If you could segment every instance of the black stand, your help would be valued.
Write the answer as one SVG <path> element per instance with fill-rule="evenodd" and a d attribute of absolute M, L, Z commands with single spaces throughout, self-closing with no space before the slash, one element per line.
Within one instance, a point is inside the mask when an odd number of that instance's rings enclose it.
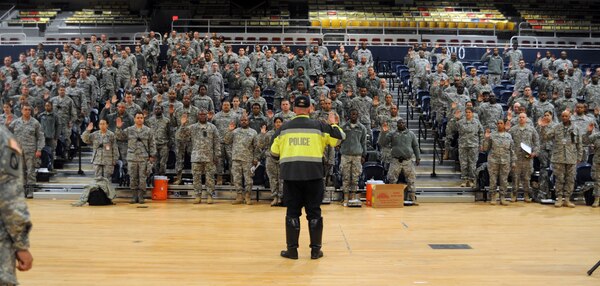
<path fill-rule="evenodd" d="M 82 157 L 81 151 L 82 147 L 82 140 L 78 134 L 79 145 L 78 152 L 79 157 L 78 161 L 79 167 L 78 174 L 80 175 L 84 175 L 84 171 L 82 169 L 82 161 L 81 157 Z"/>
<path fill-rule="evenodd" d="M 599 267 L 600 267 L 600 261 L 598 261 L 591 269 L 587 271 L 588 276 L 591 276 L 595 270 Z"/>

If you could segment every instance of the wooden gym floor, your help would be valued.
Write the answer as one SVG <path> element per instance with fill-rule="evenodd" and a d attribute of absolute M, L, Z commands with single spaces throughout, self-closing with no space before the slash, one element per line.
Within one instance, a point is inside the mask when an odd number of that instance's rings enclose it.
<path fill-rule="evenodd" d="M 593 285 L 600 285 L 600 270 L 589 278 L 585 272 L 600 259 L 600 209 L 580 206 L 574 209 L 519 203 L 506 207 L 475 203 L 432 203 L 398 209 L 344 208 L 336 204 L 323 206 L 325 227 L 323 251 L 326 257 L 315 261 L 310 261 L 307 223 L 303 216 L 299 250 L 300 259 L 295 261 L 282 258 L 278 254 L 285 246 L 284 224 L 285 208 L 272 208 L 265 202 L 251 206 L 233 206 L 227 201 L 218 201 L 213 205 L 192 205 L 190 201 L 176 200 L 148 203 L 144 209 L 122 202 L 112 207 L 71 207 L 67 201 L 27 200 L 34 225 L 31 238 L 34 267 L 31 271 L 17 274 L 22 285 L 314 285 Z M 428 244 L 468 244 L 472 249 L 433 250 Z"/>

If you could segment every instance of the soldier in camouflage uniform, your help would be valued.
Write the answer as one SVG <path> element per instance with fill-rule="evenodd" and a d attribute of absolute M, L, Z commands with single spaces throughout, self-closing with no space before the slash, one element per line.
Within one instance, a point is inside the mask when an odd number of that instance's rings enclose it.
<path fill-rule="evenodd" d="M 357 79 L 358 69 L 354 65 L 354 60 L 349 58 L 347 67 L 341 67 L 341 61 L 338 57 L 338 61 L 334 65 L 334 72 L 340 75 L 340 80 L 345 87 L 349 86 L 352 91 L 355 92 L 357 91 Z"/>
<path fill-rule="evenodd" d="M 503 64 L 503 60 L 499 53 L 498 48 L 494 48 L 492 54 L 490 54 L 491 50 L 487 49 L 485 54 L 481 57 L 481 62 L 487 62 L 488 67 L 488 71 L 489 83 L 492 85 L 500 85 L 504 67 Z"/>
<path fill-rule="evenodd" d="M 232 161 L 231 170 L 232 178 L 237 195 L 233 204 L 241 204 L 245 201 L 247 205 L 252 205 L 251 197 L 252 183 L 253 183 L 251 167 L 258 163 L 258 139 L 257 132 L 249 127 L 249 121 L 247 116 L 243 115 L 240 119 L 240 127 L 236 129 L 234 121 L 230 123 L 228 129 L 224 137 L 224 143 L 232 146 Z M 245 183 L 245 191 L 242 186 L 242 179 Z"/>
<path fill-rule="evenodd" d="M 187 113 L 181 116 L 180 132 L 181 132 L 192 139 L 192 151 L 191 158 L 194 190 L 196 195 L 195 204 L 200 204 L 202 200 L 202 196 L 206 196 L 208 204 L 212 204 L 215 188 L 215 179 L 216 167 L 221 154 L 221 150 L 219 132 L 216 126 L 208 121 L 208 113 L 206 109 L 201 109 L 198 114 L 198 122 L 191 125 L 187 125 L 188 117 Z M 202 191 L 202 175 L 205 174 L 206 186 L 206 191 Z"/>
<path fill-rule="evenodd" d="M 275 92 L 273 105 L 276 113 L 281 110 L 281 101 L 284 99 L 289 99 L 287 90 L 288 86 L 288 78 L 286 77 L 283 69 L 279 68 L 277 71 L 277 77 L 269 79 L 268 84 L 269 88 L 273 89 Z"/>
<path fill-rule="evenodd" d="M 542 74 L 535 77 L 531 83 L 532 88 L 538 87 L 537 88 L 538 92 L 552 92 L 551 86 L 551 82 L 553 81 L 552 75 L 551 77 L 550 72 L 548 69 L 542 69 Z"/>
<path fill-rule="evenodd" d="M 399 174 L 404 173 L 407 183 L 407 191 L 409 198 L 413 203 L 413 205 L 418 205 L 415 192 L 416 190 L 415 186 L 416 174 L 415 165 L 418 166 L 420 163 L 420 151 L 416 135 L 411 131 L 407 129 L 404 119 L 399 119 L 397 122 L 397 131 L 393 132 L 389 132 L 390 129 L 386 122 L 382 127 L 382 133 L 379 138 L 379 142 L 380 146 L 390 146 L 391 150 L 391 163 L 388 172 L 387 179 L 390 184 L 397 183 Z M 415 164 L 412 162 L 413 155 L 415 159 Z"/>
<path fill-rule="evenodd" d="M 558 98 L 563 98 L 565 95 L 565 90 L 570 87 L 570 83 L 566 80 L 565 75 L 565 70 L 560 69 L 562 70 L 558 70 L 558 78 L 554 79 L 550 84 L 550 91 L 548 91 L 553 93 L 551 94 L 558 94 Z"/>
<path fill-rule="evenodd" d="M 600 156 L 594 156 L 592 167 L 592 177 L 594 180 L 594 190 L 593 194 L 595 199 L 592 205 L 593 208 L 596 208 L 600 206 Z M 595 127 L 595 123 L 590 123 L 587 128 L 586 132 L 583 136 L 583 143 L 592 145 L 595 152 L 600 152 L 600 134 Z"/>
<path fill-rule="evenodd" d="M 132 117 L 127 114 L 126 110 L 125 103 L 121 102 L 122 103 L 117 104 L 117 111 L 109 114 L 108 112 L 111 108 L 111 103 L 107 102 L 105 106 L 100 115 L 100 119 L 105 119 L 108 124 L 108 129 L 114 133 L 116 130 L 116 121 L 118 117 L 123 123 L 123 128 L 128 128 L 134 124 Z M 125 162 L 126 157 L 127 145 L 127 140 L 119 140 L 117 137 L 117 143 L 119 154 L 119 158 Z"/>
<path fill-rule="evenodd" d="M 0 265 L 0 285 L 18 285 L 16 277 L 15 268 L 21 271 L 26 271 L 32 268 L 33 257 L 29 251 L 29 235 L 32 225 L 26 203 L 25 203 L 22 185 L 23 184 L 22 161 L 23 151 L 13 136 L 4 126 L 0 126 L 0 222 Z"/>
<path fill-rule="evenodd" d="M 509 59 L 509 73 L 514 69 L 518 68 L 519 60 L 523 59 L 523 55 L 521 50 L 518 49 L 518 43 L 516 42 L 514 43 L 513 44 L 513 48 L 510 50 L 508 50 L 508 43 L 506 46 L 503 53 L 504 57 Z"/>
<path fill-rule="evenodd" d="M 453 79 L 457 78 L 461 78 L 463 73 L 465 73 L 465 70 L 463 64 L 457 58 L 457 57 L 456 53 L 451 53 L 451 57 L 450 60 L 446 61 L 444 65 L 444 69 L 449 78 Z"/>
<path fill-rule="evenodd" d="M 490 129 L 486 129 L 484 137 L 483 146 L 484 151 L 488 151 L 488 160 L 487 162 L 489 178 L 489 188 L 491 199 L 489 204 L 496 205 L 499 197 L 501 205 L 509 205 L 505 198 L 508 182 L 508 178 L 511 168 L 514 164 L 515 156 L 513 139 L 509 133 L 505 131 L 505 124 L 503 120 L 499 119 L 496 124 L 496 132 L 490 134 Z M 496 189 L 499 184 L 499 195 Z"/>
<path fill-rule="evenodd" d="M 360 175 L 362 172 L 362 164 L 367 153 L 367 130 L 364 125 L 358 121 L 359 113 L 355 108 L 350 111 L 350 119 L 343 125 L 341 127 L 347 137 L 342 142 L 340 147 L 341 159 L 340 168 L 343 175 L 343 189 L 344 195 L 343 206 L 347 206 L 349 199 L 354 200 L 358 199 L 356 194 L 358 187 L 358 183 Z M 351 191 L 351 196 L 348 195 Z"/>
<path fill-rule="evenodd" d="M 368 89 L 362 86 L 359 90 L 359 96 L 352 99 L 350 103 L 350 108 L 358 110 L 359 116 L 359 120 L 362 125 L 366 128 L 367 134 L 371 135 L 371 118 L 374 118 L 373 114 L 375 109 L 373 105 L 373 100 L 368 96 Z"/>
<path fill-rule="evenodd" d="M 142 112 L 135 113 L 135 125 L 122 130 L 123 124 L 120 118 L 116 118 L 116 136 L 118 140 L 128 140 L 127 156 L 128 166 L 128 174 L 130 177 L 130 188 L 132 191 L 132 198 L 131 203 L 138 203 L 143 204 L 146 187 L 146 178 L 148 174 L 148 161 L 154 163 L 156 151 L 156 147 L 154 139 L 153 130 L 144 125 L 144 116 Z"/>
<path fill-rule="evenodd" d="M 95 175 L 96 178 L 102 177 L 110 179 L 114 170 L 114 166 L 119 157 L 119 155 L 116 143 L 116 135 L 108 129 L 108 123 L 103 119 L 99 122 L 100 130 L 93 133 L 91 133 L 94 124 L 90 123 L 85 131 L 81 136 L 83 142 L 87 144 L 93 144 L 92 146 L 93 150 L 92 163 L 94 165 Z"/>
<path fill-rule="evenodd" d="M 282 186 L 283 182 L 280 179 L 280 173 L 279 160 L 272 157 L 273 156 L 266 155 L 266 170 L 269 181 L 270 188 L 273 201 L 271 202 L 271 206 L 281 206 L 283 203 L 282 198 L 283 194 L 283 190 Z M 267 132 L 265 129 L 261 129 L 261 131 L 265 130 L 265 133 L 260 133 L 259 148 L 262 149 L 267 154 L 269 152 L 275 132 L 281 127 L 283 123 L 283 119 L 280 117 L 275 117 L 273 123 L 274 128 Z"/>
<path fill-rule="evenodd" d="M 427 79 L 431 71 L 431 65 L 429 61 L 425 57 L 424 50 L 420 50 L 418 58 L 414 60 L 415 74 L 414 73 L 412 88 L 413 86 L 413 93 L 416 94 L 418 90 L 423 90 L 427 89 Z"/>
<path fill-rule="evenodd" d="M 592 79 L 591 83 L 588 83 L 580 92 L 580 96 L 583 96 L 590 109 L 594 109 L 598 107 L 600 107 L 600 86 L 598 83 L 598 79 L 599 79 L 598 75 L 594 75 L 590 78 Z"/>
<path fill-rule="evenodd" d="M 50 157 L 53 163 L 55 149 L 56 149 L 58 137 L 60 132 L 59 119 L 55 112 L 53 112 L 53 106 L 51 102 L 45 102 L 45 112 L 38 114 L 37 119 L 40 123 L 45 137 L 45 146 L 51 148 Z"/>
<path fill-rule="evenodd" d="M 525 62 L 522 58 L 518 63 L 518 67 L 513 67 L 510 72 L 509 74 L 511 78 L 514 78 L 515 85 L 514 88 L 515 91 L 522 91 L 526 86 L 530 86 L 530 84 L 533 79 L 533 76 L 532 71 L 525 67 Z"/>
<path fill-rule="evenodd" d="M 531 107 L 532 107 L 532 121 L 536 123 L 543 117 L 545 113 L 549 111 L 554 115 L 555 109 L 554 105 L 548 101 L 548 97 L 547 92 L 543 91 L 542 91 L 540 92 L 539 93 L 539 100 L 534 103 Z"/>
<path fill-rule="evenodd" d="M 20 144 L 20 146 L 23 150 L 23 157 L 24 185 L 28 186 L 36 183 L 36 174 L 35 169 L 37 158 L 41 158 L 41 151 L 45 144 L 45 139 L 39 122 L 31 116 L 32 108 L 26 104 L 21 107 L 22 117 L 18 118 L 11 122 L 7 121 L 9 129 L 14 134 L 16 139 Z M 31 196 L 32 194 L 26 189 L 26 195 Z"/>
<path fill-rule="evenodd" d="M 221 156 L 218 161 L 217 166 L 217 184 L 222 184 L 222 178 L 221 174 L 224 174 L 227 168 L 225 167 L 226 163 L 230 168 L 231 164 L 231 145 L 225 144 L 224 139 L 225 132 L 227 131 L 228 127 L 231 122 L 237 122 L 238 116 L 235 112 L 231 111 L 231 103 L 228 101 L 224 101 L 222 104 L 222 109 L 218 113 L 213 116 L 212 122 L 217 128 L 221 142 L 220 152 Z"/>
<path fill-rule="evenodd" d="M 465 108 L 465 118 L 461 118 L 461 112 L 457 110 L 455 114 L 456 121 L 449 121 L 447 129 L 447 134 L 452 134 L 455 129 L 458 133 L 459 153 L 459 158 L 461 170 L 461 178 L 463 182 L 460 187 L 474 187 L 476 161 L 477 161 L 480 148 L 481 148 L 483 139 L 483 130 L 481 125 L 477 119 L 473 118 L 473 108 Z"/>
<path fill-rule="evenodd" d="M 533 169 L 533 158 L 537 156 L 539 145 L 539 139 L 537 131 L 532 127 L 534 126 L 527 125 L 527 115 L 524 113 L 519 113 L 518 126 L 511 127 L 509 132 L 513 140 L 513 151 L 515 155 L 513 162 L 514 163 L 513 174 L 513 187 L 511 197 L 513 203 L 516 202 L 519 185 L 522 184 L 524 192 L 524 201 L 529 204 L 532 200 L 532 196 L 530 184 L 531 176 Z M 526 153 L 521 147 L 521 143 L 531 147 L 531 153 Z"/>
<path fill-rule="evenodd" d="M 101 102 L 106 102 L 104 101 L 109 100 L 116 94 L 115 91 L 118 85 L 118 78 L 117 80 L 118 70 L 111 64 L 113 63 L 111 58 L 107 58 L 105 61 L 105 66 L 100 69 L 98 73 L 100 84 L 100 94 L 99 98 Z"/>
<path fill-rule="evenodd" d="M 77 110 L 75 105 L 73 101 L 70 97 L 66 96 L 65 87 L 60 86 L 59 89 L 58 96 L 50 99 L 59 118 L 59 131 L 62 135 L 65 141 L 66 149 L 64 154 L 58 154 L 64 157 L 67 156 L 66 152 L 71 144 L 71 138 L 72 128 L 78 117 Z"/>
<path fill-rule="evenodd" d="M 207 89 L 205 85 L 201 84 L 198 88 L 198 94 L 193 96 L 192 100 L 192 104 L 200 110 L 200 109 L 204 109 L 208 111 L 209 112 L 213 112 L 215 111 L 215 107 L 213 99 L 207 94 Z"/>
<path fill-rule="evenodd" d="M 586 132 L 588 125 L 592 122 L 596 127 L 596 121 L 595 117 L 591 114 L 585 112 L 588 110 L 586 105 L 583 103 L 577 103 L 574 114 L 571 117 L 571 123 L 574 125 L 580 136 L 583 136 Z M 590 153 L 588 144 L 582 144 L 583 156 L 580 161 L 587 162 Z"/>
<path fill-rule="evenodd" d="M 576 98 L 572 97 L 572 91 L 570 87 L 566 87 L 564 91 L 564 97 L 560 98 L 557 100 L 553 100 L 553 104 L 555 107 L 556 113 L 559 114 L 568 109 L 568 110 L 572 112 L 575 108 L 577 103 L 578 102 Z M 555 95 L 553 95 L 554 99 Z"/>
<path fill-rule="evenodd" d="M 85 117 L 89 115 L 89 107 L 90 105 L 82 90 L 77 86 L 77 78 L 72 76 L 69 80 L 69 85 L 65 89 L 66 95 L 72 99 L 74 103 L 77 110 L 78 118 L 76 121 L 78 127 Z"/>
<path fill-rule="evenodd" d="M 501 105 L 496 102 L 496 97 L 484 91 L 483 96 L 489 96 L 489 101 L 482 103 L 479 107 L 479 118 L 481 122 L 483 128 L 487 129 L 496 130 L 497 122 L 500 118 L 501 120 L 503 115 L 503 110 Z"/>
<path fill-rule="evenodd" d="M 157 159 L 155 163 L 154 168 L 156 174 L 161 175 L 165 175 L 169 151 L 172 144 L 171 124 L 169 117 L 163 116 L 163 107 L 159 105 L 154 107 L 154 116 L 145 121 L 145 125 L 151 128 L 154 133 L 154 138 L 156 146 L 157 154 Z"/>
<path fill-rule="evenodd" d="M 131 79 L 135 77 L 137 70 L 136 66 L 132 59 L 128 57 L 127 52 L 123 49 L 121 52 L 121 57 L 117 58 L 114 63 L 117 68 L 118 73 L 117 74 L 117 82 L 119 88 L 127 89 L 131 89 Z"/>
<path fill-rule="evenodd" d="M 96 108 L 98 103 L 97 100 L 98 96 L 97 94 L 98 92 L 93 81 L 88 75 L 87 71 L 84 69 L 79 70 L 80 77 L 77 81 L 77 87 L 81 90 L 83 95 L 86 99 L 90 109 Z"/>
<path fill-rule="evenodd" d="M 556 181 L 555 187 L 556 197 L 555 207 L 559 207 L 563 206 L 563 197 L 565 206 L 572 208 L 576 206 L 570 202 L 570 197 L 573 191 L 574 187 L 576 169 L 576 165 L 582 156 L 581 138 L 570 120 L 571 114 L 568 110 L 561 113 L 562 123 L 554 125 L 550 128 L 547 127 L 551 121 L 546 116 L 539 124 L 541 133 L 545 140 L 549 140 L 554 142 L 551 159 L 552 164 Z"/>
<path fill-rule="evenodd" d="M 284 123 L 293 119 L 296 115 L 293 111 L 290 110 L 291 107 L 290 102 L 289 100 L 285 99 L 281 101 L 281 111 L 275 114 L 275 117 L 280 117 L 283 119 Z"/>
<path fill-rule="evenodd" d="M 547 128 L 552 128 L 556 124 L 552 109 L 544 112 L 543 116 L 539 118 L 536 122 L 536 130 L 539 136 L 540 142 L 539 152 L 537 157 L 540 163 L 539 189 L 538 199 L 550 199 L 551 196 L 550 191 L 550 181 L 548 169 L 550 166 L 551 152 L 553 145 L 552 139 L 545 139 L 542 134 L 540 123 L 546 116 L 550 124 Z"/>
<path fill-rule="evenodd" d="M 177 129 L 175 132 L 176 154 L 176 169 L 177 175 L 174 184 L 178 185 L 182 184 L 182 175 L 184 164 L 184 160 L 187 153 L 191 153 L 191 138 Z M 198 109 L 191 104 L 191 98 L 189 94 L 183 95 L 183 106 L 176 109 L 172 108 L 169 109 L 170 117 L 170 121 L 173 127 L 177 128 L 181 121 L 181 117 L 184 113 L 188 115 L 188 124 L 195 124 L 197 120 Z"/>

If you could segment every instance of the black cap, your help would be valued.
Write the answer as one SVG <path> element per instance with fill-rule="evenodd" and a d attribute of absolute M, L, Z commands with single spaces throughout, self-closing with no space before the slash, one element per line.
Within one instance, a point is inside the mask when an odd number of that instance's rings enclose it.
<path fill-rule="evenodd" d="M 309 98 L 305 96 L 298 96 L 300 97 L 296 97 L 294 101 L 294 106 L 297 107 L 306 108 L 310 107 L 310 105 L 311 103 Z"/>

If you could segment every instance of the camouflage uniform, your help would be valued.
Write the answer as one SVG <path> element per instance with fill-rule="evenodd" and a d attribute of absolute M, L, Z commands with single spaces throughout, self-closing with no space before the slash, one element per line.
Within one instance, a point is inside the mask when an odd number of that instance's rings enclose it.
<path fill-rule="evenodd" d="M 532 153 L 537 153 L 539 148 L 539 139 L 537 131 L 531 126 L 526 125 L 523 127 L 516 125 L 509 130 L 514 143 L 513 148 L 515 157 L 513 157 L 514 166 L 513 173 L 513 196 L 516 200 L 516 194 L 519 188 L 522 183 L 526 201 L 531 197 L 531 190 L 530 185 L 531 175 L 533 171 L 533 157 L 525 152 L 521 147 L 522 143 L 532 148 Z"/>
<path fill-rule="evenodd" d="M 267 152 L 266 159 L 266 169 L 267 175 L 269 179 L 271 194 L 272 198 L 278 198 L 278 201 L 281 201 L 283 194 L 283 182 L 280 178 L 280 173 L 279 160 L 274 158 L 268 154 L 272 143 L 273 137 L 275 130 L 271 130 L 266 133 L 259 135 L 260 137 L 259 144 L 261 149 L 265 150 Z"/>
<path fill-rule="evenodd" d="M 32 227 L 27 206 L 24 199 L 23 189 L 21 186 L 23 182 L 21 159 L 22 155 L 17 143 L 10 132 L 4 126 L 0 126 L 0 223 L 0 256 L 0 285 L 17 285 L 17 281 L 15 272 L 16 264 L 16 252 L 20 250 L 27 250 L 29 247 L 29 233 Z"/>
<path fill-rule="evenodd" d="M 145 125 L 151 128 L 154 133 L 154 138 L 156 146 L 157 153 L 157 157 L 154 166 L 154 170 L 160 175 L 166 174 L 166 169 L 168 158 L 169 150 L 172 142 L 171 139 L 171 126 L 170 119 L 163 115 L 159 117 L 153 116 L 146 121 L 145 120 Z"/>
<path fill-rule="evenodd" d="M 359 122 L 352 124 L 349 120 L 341 127 L 346 136 L 340 146 L 341 159 L 340 168 L 341 172 L 343 175 L 343 190 L 345 197 L 351 192 L 354 200 L 357 191 L 359 178 L 362 172 L 362 158 L 367 154 L 367 129 Z"/>
<path fill-rule="evenodd" d="M 538 132 L 540 140 L 540 145 L 537 157 L 540 163 L 539 189 L 538 199 L 551 199 L 550 188 L 550 181 L 548 169 L 550 166 L 551 152 L 553 145 L 552 139 L 545 139 L 542 135 L 542 131 L 540 126 L 537 126 L 536 131 Z M 552 128 L 556 123 L 551 123 L 547 128 Z"/>
<path fill-rule="evenodd" d="M 334 66 L 334 72 L 338 73 L 340 76 L 340 80 L 343 84 L 345 88 L 349 86 L 356 94 L 357 90 L 357 77 L 358 69 L 354 68 L 342 67 L 340 67 L 340 65 L 336 63 Z"/>
<path fill-rule="evenodd" d="M 207 95 L 203 95 L 203 96 L 198 94 L 194 96 L 191 100 L 192 100 L 192 105 L 199 109 L 200 110 L 204 109 L 208 112 L 214 112 L 215 110 L 215 106 L 212 98 Z"/>
<path fill-rule="evenodd" d="M 511 168 L 511 164 L 515 161 L 514 143 L 511 135 L 507 132 L 493 132 L 489 139 L 485 139 L 483 142 L 483 146 L 484 150 L 488 150 L 488 170 L 490 183 L 489 188 L 491 193 L 492 203 L 495 203 L 497 186 L 499 185 L 499 192 L 502 199 L 504 197 L 507 190 L 508 178 Z M 497 183 L 499 179 L 499 184 Z"/>
<path fill-rule="evenodd" d="M 87 116 L 89 113 L 89 107 L 90 105 L 88 101 L 88 98 L 84 96 L 83 92 L 80 88 L 76 87 L 77 86 L 73 87 L 68 86 L 65 90 L 66 95 L 72 99 L 75 106 L 76 107 L 78 116 L 77 125 L 82 122 L 83 117 L 82 119 L 81 113 Z"/>
<path fill-rule="evenodd" d="M 541 101 L 537 101 L 531 106 L 532 108 L 531 117 L 533 122 L 537 123 L 539 119 L 543 117 L 544 113 L 550 110 L 555 118 L 555 108 L 553 104 L 548 101 L 543 102 Z"/>
<path fill-rule="evenodd" d="M 58 96 L 50 99 L 50 102 L 52 102 L 55 112 L 59 118 L 59 128 L 62 135 L 65 141 L 67 149 L 71 144 L 71 131 L 74 126 L 77 119 L 77 111 L 74 103 L 72 99 L 66 95 L 63 97 Z"/>
<path fill-rule="evenodd" d="M 521 58 L 522 60 L 523 56 L 522 51 L 517 49 L 511 49 L 509 50 L 505 50 L 503 53 L 504 57 L 509 59 L 509 63 L 513 64 L 512 65 L 512 69 L 514 69 L 518 68 L 518 65 Z"/>
<path fill-rule="evenodd" d="M 533 76 L 532 71 L 526 68 L 519 68 L 521 67 L 515 68 L 513 66 L 513 68 L 510 73 L 510 76 L 515 79 L 514 80 L 515 84 L 514 89 L 516 91 L 521 91 L 525 88 L 523 87 L 529 86 L 532 80 L 533 80 Z"/>
<path fill-rule="evenodd" d="M 207 196 L 210 196 L 209 203 L 214 194 L 215 186 L 216 163 L 221 155 L 221 150 L 219 132 L 216 126 L 209 122 L 203 124 L 199 122 L 194 124 L 181 126 L 180 131 L 186 137 L 190 137 L 192 141 L 192 150 L 191 158 L 194 190 L 197 198 L 201 198 L 202 188 L 202 180 L 201 176 L 205 174 Z"/>
<path fill-rule="evenodd" d="M 77 88 L 79 88 L 86 99 L 88 104 L 89 104 L 89 108 L 95 108 L 97 105 L 97 100 L 98 96 L 97 94 L 97 90 L 95 87 L 94 83 L 90 78 L 90 77 L 85 78 L 87 79 L 79 78 L 77 81 Z"/>
<path fill-rule="evenodd" d="M 280 111 L 281 109 L 281 101 L 284 99 L 289 99 L 288 93 L 287 92 L 288 78 L 286 77 L 278 77 L 271 79 L 271 80 L 268 85 L 270 87 L 275 90 L 274 100 L 273 105 L 274 110 L 276 111 Z"/>
<path fill-rule="evenodd" d="M 149 174 L 148 165 L 148 161 L 149 157 L 155 157 L 156 151 L 156 147 L 154 139 L 153 130 L 146 126 L 138 128 L 134 125 L 123 130 L 120 128 L 116 128 L 116 137 L 120 140 L 128 140 L 127 156 L 128 166 L 128 174 L 130 177 L 130 188 L 133 193 L 133 197 L 132 202 L 138 202 L 143 203 L 146 186 L 146 179 Z"/>
<path fill-rule="evenodd" d="M 466 72 L 465 71 L 463 64 L 458 60 L 452 61 L 453 60 L 449 60 L 445 62 L 444 69 L 449 78 L 460 77 L 462 77 L 462 74 Z"/>
<path fill-rule="evenodd" d="M 114 133 L 116 130 L 116 118 L 121 118 L 123 124 L 122 128 L 125 129 L 133 125 L 133 118 L 126 113 L 120 116 L 118 112 L 108 114 L 108 109 L 103 109 L 99 117 L 106 120 L 108 124 L 108 129 Z M 127 139 L 120 140 L 122 139 L 117 138 L 117 143 L 119 155 L 119 159 L 125 161 L 126 157 L 127 145 Z"/>
<path fill-rule="evenodd" d="M 175 133 L 176 153 L 176 172 L 179 173 L 183 171 L 184 165 L 185 153 L 191 153 L 191 138 L 185 134 L 180 132 L 179 128 Z M 183 107 L 183 106 L 175 110 L 174 114 L 170 117 L 170 121 L 173 126 L 179 126 L 181 121 L 181 117 L 184 113 L 188 115 L 188 124 L 195 124 L 197 121 L 197 116 L 199 109 L 191 105 L 187 108 Z"/>
<path fill-rule="evenodd" d="M 587 132 L 587 128 L 591 122 L 597 127 L 596 120 L 593 115 L 589 114 L 585 114 L 579 115 L 575 112 L 571 117 L 571 121 L 580 136 L 583 136 Z M 583 155 L 579 161 L 587 162 L 590 153 L 589 150 L 589 144 L 583 144 L 582 147 L 583 153 L 582 151 Z"/>
<path fill-rule="evenodd" d="M 572 111 L 574 110 L 577 104 L 578 103 L 576 98 L 573 97 L 569 98 L 563 97 L 553 102 L 553 104 L 555 107 L 555 113 L 553 114 L 559 115 L 565 110 L 568 108 Z"/>
<path fill-rule="evenodd" d="M 100 130 L 91 134 L 87 129 L 81 136 L 83 142 L 87 144 L 92 144 L 93 151 L 92 162 L 95 172 L 95 178 L 100 178 L 102 177 L 110 179 L 114 170 L 114 166 L 119 157 L 115 134 L 109 130 L 103 135 Z"/>
<path fill-rule="evenodd" d="M 224 97 L 225 93 L 224 86 L 224 80 L 220 72 L 211 73 L 208 77 L 207 84 L 207 95 L 212 99 L 213 103 L 217 103 L 217 106 L 220 107 L 219 103 L 221 102 Z"/>
<path fill-rule="evenodd" d="M 42 128 L 42 132 L 44 133 L 46 143 L 45 146 L 51 147 L 51 152 L 50 154 L 51 158 L 54 158 L 54 152 L 56 148 L 59 134 L 60 133 L 59 120 L 58 116 L 53 112 L 44 111 L 44 112 L 38 115 L 37 118 L 40 123 Z"/>
<path fill-rule="evenodd" d="M 564 92 L 567 87 L 571 87 L 569 83 L 566 79 L 562 80 L 559 78 L 555 78 L 550 84 L 550 88 L 552 93 L 558 93 L 559 97 L 560 98 L 564 98 Z M 549 97 L 550 99 L 551 97 L 551 93 Z"/>
<path fill-rule="evenodd" d="M 585 101 L 590 109 L 595 109 L 596 107 L 600 107 L 600 84 L 595 84 L 591 83 L 587 85 L 581 90 L 581 94 L 585 99 Z"/>
<path fill-rule="evenodd" d="M 118 87 L 118 81 L 117 76 L 118 72 L 116 68 L 112 66 L 110 67 L 104 66 L 106 67 L 101 68 L 99 72 L 100 86 L 100 94 L 99 98 L 100 102 L 104 102 L 111 99 L 115 95 L 115 91 Z"/>
<path fill-rule="evenodd" d="M 592 169 L 592 177 L 594 180 L 594 190 L 593 194 L 596 198 L 600 197 L 600 156 L 594 156 L 593 160 Z M 600 152 L 600 132 L 593 132 L 595 133 L 586 132 L 583 136 L 583 144 L 591 144 L 593 147 L 595 152 Z"/>
<path fill-rule="evenodd" d="M 531 83 L 531 86 L 533 90 L 536 86 L 539 92 L 545 91 L 546 92 L 551 96 L 552 89 L 551 86 L 551 82 L 549 78 L 543 75 L 538 75 L 540 76 L 535 77 Z"/>
<path fill-rule="evenodd" d="M 556 179 L 555 190 L 557 198 L 569 198 L 573 192 L 575 179 L 576 168 L 576 164 L 582 156 L 581 139 L 574 125 L 570 123 L 567 127 L 562 123 L 549 127 L 541 127 L 542 135 L 545 140 L 552 141 L 554 144 L 551 154 L 551 162 L 553 167 L 554 175 Z"/>
<path fill-rule="evenodd" d="M 501 105 L 497 103 L 495 104 L 491 104 L 486 102 L 479 105 L 479 117 L 481 122 L 484 129 L 496 130 L 496 124 L 497 120 L 502 119 L 503 114 L 503 110 Z"/>
<path fill-rule="evenodd" d="M 217 128 L 221 142 L 220 152 L 221 156 L 218 161 L 217 166 L 217 173 L 222 175 L 225 171 L 225 163 L 227 162 L 228 166 L 231 167 L 231 145 L 224 143 L 224 136 L 228 129 L 229 122 L 237 122 L 238 118 L 238 115 L 232 111 L 230 111 L 227 113 L 221 111 L 214 115 L 212 122 Z"/>
<path fill-rule="evenodd" d="M 115 66 L 117 69 L 117 82 L 120 88 L 129 89 L 131 86 L 131 79 L 136 76 L 137 69 L 134 63 L 131 58 L 126 58 L 118 57 L 114 62 Z"/>
<path fill-rule="evenodd" d="M 282 111 L 277 113 L 274 115 L 274 119 L 276 117 L 280 117 L 282 118 L 284 123 L 293 119 L 296 115 L 293 111 L 289 111 L 286 113 L 285 113 Z"/>
<path fill-rule="evenodd" d="M 503 64 L 504 63 L 501 55 L 495 56 L 489 53 L 485 53 L 480 60 L 483 62 L 488 62 L 488 81 L 490 85 L 500 85 L 504 67 Z"/>
<path fill-rule="evenodd" d="M 373 109 L 372 99 L 367 96 L 358 96 L 353 98 L 350 103 L 350 107 L 358 110 L 359 116 L 359 122 L 367 129 L 367 134 L 371 134 L 371 121 Z"/>
<path fill-rule="evenodd" d="M 450 130 L 454 130 L 458 132 L 459 158 L 461 170 L 461 179 L 466 180 L 475 180 L 475 170 L 480 146 L 482 146 L 483 136 L 483 129 L 480 123 L 477 119 L 468 120 L 463 118 L 456 122 L 450 121 L 447 128 L 448 128 L 447 134 L 453 134 Z"/>
<path fill-rule="evenodd" d="M 379 138 L 379 144 L 382 146 L 391 146 L 391 163 L 389 168 L 387 177 L 388 183 L 393 184 L 398 181 L 398 176 L 403 172 L 407 182 L 407 191 L 414 201 L 415 197 L 414 196 L 416 190 L 415 186 L 416 174 L 415 166 L 412 160 L 413 155 L 416 161 L 420 161 L 420 152 L 416 135 L 408 129 L 402 131 L 386 132 L 382 132 Z"/>
<path fill-rule="evenodd" d="M 30 185 L 36 183 L 36 174 L 35 169 L 37 161 L 35 154 L 37 151 L 41 152 L 45 144 L 45 138 L 40 124 L 36 119 L 32 117 L 26 122 L 22 117 L 14 120 L 9 126 L 9 128 L 13 133 L 23 151 L 22 153 L 24 166 L 23 165 L 24 177 L 24 185 Z"/>
<path fill-rule="evenodd" d="M 431 67 L 431 65 L 427 59 L 423 58 L 418 58 L 414 60 L 415 71 L 415 75 L 414 75 L 412 87 L 413 87 L 413 92 L 415 95 L 417 90 L 423 90 L 427 89 L 427 78 L 429 74 L 429 73 L 426 69 L 427 67 Z"/>
<path fill-rule="evenodd" d="M 232 146 L 232 160 L 231 171 L 234 187 L 238 195 L 246 192 L 245 196 L 249 198 L 253 183 L 251 167 L 252 167 L 253 160 L 258 160 L 258 141 L 257 132 L 249 127 L 247 128 L 236 128 L 235 130 L 226 132 L 224 138 L 224 143 Z M 242 180 L 244 180 L 245 186 L 245 192 L 242 186 Z"/>

